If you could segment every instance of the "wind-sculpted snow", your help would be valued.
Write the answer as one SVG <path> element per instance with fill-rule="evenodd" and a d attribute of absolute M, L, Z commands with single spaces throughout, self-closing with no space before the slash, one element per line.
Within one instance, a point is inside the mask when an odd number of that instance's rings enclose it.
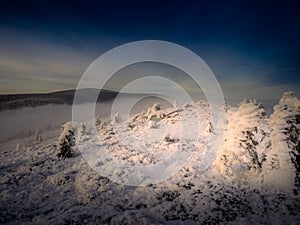
<path fill-rule="evenodd" d="M 173 154 L 180 141 L 184 151 L 189 151 L 193 153 L 187 164 L 167 180 L 144 186 L 127 186 L 116 183 L 111 177 L 102 175 L 92 169 L 84 159 L 75 144 L 72 149 L 73 157 L 64 159 L 57 157 L 59 143 L 63 143 L 70 130 L 77 131 L 76 140 L 86 144 L 89 151 L 88 144 L 94 137 L 90 130 L 91 123 L 76 124 L 68 121 L 61 130 L 51 129 L 41 132 L 42 139 L 37 140 L 35 135 L 9 141 L 1 144 L 0 187 L 0 223 L 7 224 L 296 224 L 300 224 L 299 177 L 299 100 L 291 93 L 285 93 L 271 116 L 266 115 L 263 106 L 253 101 L 244 101 L 237 107 L 228 107 L 227 118 L 227 129 L 213 165 L 204 171 L 199 172 L 199 166 L 208 147 L 209 137 L 218 133 L 219 129 L 211 124 L 211 115 L 207 101 L 186 104 L 182 109 L 162 109 L 155 105 L 147 111 L 132 115 L 129 119 L 123 118 L 121 114 L 114 115 L 111 122 L 96 117 L 95 121 L 99 137 L 103 146 L 121 162 L 125 161 L 129 165 L 157 164 Z M 180 136 L 180 113 L 187 118 L 193 116 L 193 109 L 197 109 L 200 129 L 198 140 Z M 97 157 L 95 160 L 101 168 L 112 166 L 108 162 Z M 118 173 L 129 173 L 118 169 L 113 176 Z M 139 142 L 141 137 L 145 142 Z M 154 144 L 156 148 L 149 148 Z"/>

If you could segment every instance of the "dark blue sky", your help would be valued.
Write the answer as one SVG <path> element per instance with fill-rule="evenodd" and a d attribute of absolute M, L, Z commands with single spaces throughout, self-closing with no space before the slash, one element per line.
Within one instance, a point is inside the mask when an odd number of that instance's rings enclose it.
<path fill-rule="evenodd" d="M 294 1 L 221 1 L 66 1 L 8 1 L 0 5 L 0 76 L 1 80 L 0 93 L 43 92 L 65 89 L 75 88 L 80 77 L 89 64 L 101 54 L 119 45 L 138 40 L 153 39 L 169 41 L 185 46 L 199 55 L 213 71 L 218 79 L 226 95 L 232 98 L 252 97 L 269 99 L 278 98 L 283 90 L 293 90 L 300 96 L 300 4 Z"/>

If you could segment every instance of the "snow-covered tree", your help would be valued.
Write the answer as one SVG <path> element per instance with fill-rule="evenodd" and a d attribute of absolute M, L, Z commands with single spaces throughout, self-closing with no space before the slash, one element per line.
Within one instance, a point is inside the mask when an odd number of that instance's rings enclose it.
<path fill-rule="evenodd" d="M 62 130 L 58 139 L 57 144 L 58 149 L 60 152 L 56 155 L 59 157 L 65 158 L 69 158 L 73 156 L 74 152 L 73 153 L 73 148 L 75 145 L 76 144 L 75 139 L 75 134 L 76 128 L 75 124 L 71 121 L 69 121 L 62 125 Z"/>
<path fill-rule="evenodd" d="M 290 125 L 286 129 L 287 139 L 288 147 L 291 149 L 290 152 L 292 163 L 295 169 L 295 187 L 294 192 L 298 194 L 299 194 L 300 186 L 300 114 L 298 114 L 291 120 L 290 120 L 286 122 Z"/>
<path fill-rule="evenodd" d="M 279 102 L 279 104 L 274 107 L 274 112 L 270 118 L 270 126 L 272 130 L 271 135 L 271 144 L 272 146 L 270 150 L 266 152 L 266 162 L 264 165 L 264 183 L 271 185 L 282 191 L 291 192 L 295 189 L 295 180 L 299 189 L 299 132 L 300 104 L 300 100 L 291 92 L 285 92 Z"/>
<path fill-rule="evenodd" d="M 267 117 L 264 109 L 262 105 L 253 100 L 244 100 L 239 106 L 238 108 L 230 108 L 228 111 L 228 121 L 227 130 L 226 130 L 223 143 L 217 155 L 217 157 L 214 163 L 216 169 L 225 176 L 236 176 L 245 175 L 245 173 L 252 171 L 256 173 L 260 172 L 263 159 L 264 161 L 263 152 L 268 146 L 268 142 L 267 138 L 268 128 L 266 124 Z"/>

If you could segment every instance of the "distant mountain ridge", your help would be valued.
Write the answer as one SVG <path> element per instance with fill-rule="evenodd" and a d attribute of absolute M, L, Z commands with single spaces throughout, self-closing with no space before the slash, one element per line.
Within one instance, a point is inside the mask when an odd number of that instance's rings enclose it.
<path fill-rule="evenodd" d="M 74 97 L 76 91 L 83 92 L 83 97 L 84 95 L 88 96 L 84 99 L 81 98 L 83 104 L 85 102 L 90 102 L 89 97 L 90 95 L 99 93 L 97 102 L 102 102 L 113 99 L 118 95 L 118 92 L 109 90 L 87 89 L 82 89 L 80 90 L 70 90 L 60 91 L 48 93 L 26 94 L 8 94 L 0 95 L 0 111 L 7 110 L 19 109 L 25 107 L 33 107 L 50 104 L 72 104 Z"/>

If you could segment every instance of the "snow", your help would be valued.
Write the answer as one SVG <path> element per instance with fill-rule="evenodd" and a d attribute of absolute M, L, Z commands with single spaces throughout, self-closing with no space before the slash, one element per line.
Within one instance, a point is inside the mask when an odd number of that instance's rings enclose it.
<path fill-rule="evenodd" d="M 92 123 L 77 124 L 70 122 L 64 123 L 63 127 L 52 126 L 21 138 L 13 138 L 1 143 L 0 180 L 0 223 L 7 224 L 300 224 L 300 204 L 297 183 L 297 161 L 293 160 L 299 145 L 299 124 L 300 106 L 299 99 L 289 92 L 284 94 L 271 116 L 267 115 L 262 105 L 252 100 L 245 100 L 237 107 L 228 106 L 226 130 L 221 147 L 212 166 L 204 171 L 199 171 L 199 167 L 212 138 L 220 132 L 217 126 L 211 124 L 212 117 L 206 101 L 187 104 L 181 109 L 159 107 L 155 105 L 148 110 L 132 115 L 128 120 L 120 114 L 113 116 L 114 123 L 107 122 L 101 117 L 96 119 L 97 131 L 103 147 L 127 167 L 116 166 L 104 157 L 95 158 L 95 164 L 109 172 L 109 177 L 97 172 L 85 161 L 77 145 L 72 148 L 73 157 L 64 159 L 57 157 L 59 145 L 71 131 L 78 134 L 75 138 L 75 144 L 86 143 L 86 151 L 90 151 L 88 143 L 94 140 L 91 129 Z M 158 164 L 172 156 L 176 152 L 191 152 L 192 156 L 180 169 L 167 179 L 157 183 L 140 186 L 127 186 L 114 182 L 118 173 L 127 179 L 130 174 L 129 166 Z M 192 118 L 198 118 L 199 131 L 195 139 L 192 129 L 183 134 L 181 120 L 193 123 Z M 170 165 L 168 173 L 175 169 L 177 165 Z"/>

